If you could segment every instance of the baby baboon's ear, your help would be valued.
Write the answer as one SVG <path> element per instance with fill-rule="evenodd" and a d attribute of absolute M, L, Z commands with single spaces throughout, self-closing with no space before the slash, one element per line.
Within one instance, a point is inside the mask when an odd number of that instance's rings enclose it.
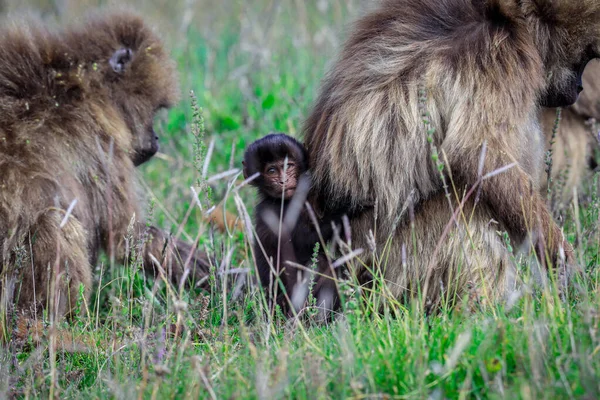
<path fill-rule="evenodd" d="M 122 74 L 125 70 L 126 66 L 132 61 L 133 57 L 133 51 L 128 48 L 121 48 L 115 52 L 110 59 L 109 63 L 115 73 Z"/>
<path fill-rule="evenodd" d="M 247 167 L 245 161 L 242 161 L 243 169 L 243 173 L 244 179 L 248 179 L 248 172 Z"/>

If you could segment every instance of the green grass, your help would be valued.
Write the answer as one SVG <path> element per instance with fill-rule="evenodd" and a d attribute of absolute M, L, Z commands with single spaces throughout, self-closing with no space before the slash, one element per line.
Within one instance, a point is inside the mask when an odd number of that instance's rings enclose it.
<path fill-rule="evenodd" d="M 581 205 L 577 217 L 566 211 L 566 230 L 576 246 L 586 276 L 565 302 L 557 301 L 555 291 L 528 291 L 513 305 L 480 309 L 468 299 L 452 310 L 444 308 L 438 315 L 425 316 L 418 301 L 407 306 L 383 300 L 384 292 L 377 289 L 368 302 L 363 300 L 367 293 L 349 283 L 344 285 L 344 311 L 334 322 L 319 325 L 309 318 L 288 322 L 279 317 L 267 320 L 261 293 L 254 289 L 235 299 L 228 284 L 215 284 L 212 293 L 192 291 L 177 295 L 159 280 L 155 282 L 137 271 L 136 266 L 112 267 L 105 261 L 96 272 L 96 289 L 82 317 L 58 328 L 72 345 L 54 350 L 50 328 L 40 343 L 33 338 L 19 351 L 12 344 L 0 349 L 0 394 L 39 398 L 51 395 L 67 398 L 428 398 L 600 398 L 600 291 L 597 264 L 600 235 L 598 228 L 600 199 L 593 195 L 589 203 Z M 195 92 L 206 123 L 205 145 L 215 142 L 206 177 L 239 167 L 243 150 L 250 142 L 275 129 L 297 135 L 319 87 L 319 83 L 343 36 L 343 26 L 357 11 L 356 1 L 199 1 L 193 7 L 184 2 L 153 2 L 147 13 L 160 20 L 178 63 L 183 95 L 181 103 L 159 121 L 163 154 L 142 167 L 140 173 L 149 202 L 149 218 L 166 230 L 177 232 L 189 209 L 193 210 L 183 225 L 184 237 L 202 236 L 202 242 L 220 261 L 232 255 L 225 268 L 252 268 L 244 233 L 213 234 L 192 199 L 191 187 L 203 180 L 194 164 L 195 155 L 190 90 Z M 227 192 L 228 180 L 211 183 L 211 203 L 217 204 Z M 251 212 L 254 196 L 252 188 L 242 188 L 238 194 Z M 184 14 L 193 10 L 193 22 L 182 31 Z M 225 201 L 229 211 L 238 212 L 231 192 Z M 385 303 L 382 311 L 374 305 Z"/>

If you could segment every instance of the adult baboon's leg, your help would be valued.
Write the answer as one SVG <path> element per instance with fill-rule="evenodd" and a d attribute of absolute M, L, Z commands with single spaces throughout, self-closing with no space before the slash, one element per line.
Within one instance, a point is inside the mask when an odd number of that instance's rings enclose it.
<path fill-rule="evenodd" d="M 509 290 L 514 271 L 510 256 L 498 232 L 499 228 L 488 212 L 482 208 L 465 207 L 464 216 L 459 216 L 459 227 L 454 223 L 447 227 L 453 215 L 445 195 L 441 194 L 422 203 L 415 210 L 415 216 L 412 225 L 408 217 L 403 218 L 392 235 L 388 233 L 391 228 L 388 222 L 378 222 L 379 228 L 374 230 L 374 212 L 367 212 L 352 222 L 353 232 L 367 232 L 372 228 L 375 238 L 376 250 L 372 252 L 373 241 L 366 236 L 355 238 L 354 246 L 367 250 L 365 264 L 370 267 L 375 266 L 374 270 L 369 271 L 363 266 L 356 273 L 364 281 L 368 280 L 373 273 L 381 273 L 386 283 L 389 294 L 398 299 L 423 295 L 426 290 L 426 303 L 428 307 L 435 307 L 445 302 L 454 303 L 465 295 L 475 293 L 479 299 L 492 303 L 502 299 Z"/>
<path fill-rule="evenodd" d="M 80 296 L 80 287 L 83 286 L 83 295 L 88 299 L 92 283 L 92 269 L 89 262 L 88 247 L 85 230 L 77 219 L 72 215 L 66 219 L 64 210 L 53 209 L 46 212 L 40 216 L 30 230 L 29 235 L 24 241 L 25 247 L 24 251 L 28 256 L 17 271 L 13 271 L 16 281 L 14 292 L 18 310 L 27 314 L 33 315 L 48 307 L 49 312 L 55 312 L 57 316 L 72 315 L 76 308 L 77 302 L 82 300 Z"/>
<path fill-rule="evenodd" d="M 207 254 L 189 244 L 182 241 L 171 238 L 165 233 L 159 229 L 154 227 L 148 227 L 149 241 L 146 243 L 144 251 L 144 266 L 145 270 L 155 276 L 160 276 L 156 263 L 159 262 L 169 280 L 178 287 L 184 279 L 186 284 L 199 285 L 204 288 L 208 288 L 209 283 L 208 279 L 211 265 Z"/>

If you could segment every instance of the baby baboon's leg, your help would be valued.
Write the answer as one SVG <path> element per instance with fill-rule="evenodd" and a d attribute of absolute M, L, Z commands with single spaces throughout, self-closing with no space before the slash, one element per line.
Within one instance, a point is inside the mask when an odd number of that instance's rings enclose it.
<path fill-rule="evenodd" d="M 92 271 L 89 261 L 85 230 L 76 218 L 71 216 L 60 226 L 65 216 L 64 211 L 56 209 L 47 211 L 39 217 L 30 230 L 29 234 L 25 241 L 27 247 L 26 252 L 30 252 L 30 259 L 22 265 L 15 289 L 18 309 L 26 313 L 37 313 L 47 306 L 50 313 L 55 311 L 57 316 L 72 315 L 76 308 L 77 302 L 84 300 L 79 297 L 79 291 L 82 284 L 85 300 L 89 297 L 92 281 Z"/>
<path fill-rule="evenodd" d="M 336 276 L 325 255 L 326 254 L 320 253 L 318 257 L 317 266 L 319 275 L 315 277 L 315 283 L 313 289 L 313 293 L 316 300 L 316 306 L 320 309 L 323 316 L 327 316 L 332 310 L 336 310 L 339 306 L 339 296 L 336 281 Z"/>

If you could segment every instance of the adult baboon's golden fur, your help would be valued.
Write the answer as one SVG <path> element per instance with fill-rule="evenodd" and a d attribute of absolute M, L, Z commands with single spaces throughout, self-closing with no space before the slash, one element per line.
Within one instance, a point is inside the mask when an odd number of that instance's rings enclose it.
<path fill-rule="evenodd" d="M 542 261 L 556 265 L 562 249 L 570 266 L 573 252 L 537 190 L 545 142 L 538 123 L 540 105 L 555 107 L 575 103 L 581 74 L 588 60 L 599 56 L 600 3 L 595 0 L 384 0 L 355 24 L 338 60 L 326 78 L 320 95 L 304 127 L 305 140 L 311 159 L 315 194 L 324 213 L 364 210 L 360 216 L 352 218 L 353 245 L 369 251 L 365 264 L 381 269 L 392 295 L 399 297 L 427 288 L 427 300 L 434 305 L 443 297 L 473 286 L 493 299 L 507 291 L 511 261 L 499 231 L 507 231 L 513 246 L 525 243 L 530 233 Z M 437 165 L 432 160 L 433 146 L 437 148 L 450 195 L 447 200 Z M 513 164 L 517 164 L 484 180 L 479 189 L 466 194 L 484 175 Z M 466 204 L 456 223 L 450 223 L 459 197 Z M 413 231 L 409 219 L 414 208 Z M 376 240 L 368 239 L 372 229 Z M 561 268 L 561 282 L 567 273 Z M 357 276 L 369 276 L 358 270 Z M 485 143 L 485 157 L 480 161 Z"/>
<path fill-rule="evenodd" d="M 590 174 L 591 170 L 596 163 L 594 156 L 594 150 L 598 148 L 598 141 L 593 132 L 594 128 L 590 124 L 590 118 L 600 122 L 600 62 L 596 61 L 589 63 L 583 75 L 583 84 L 584 90 L 575 104 L 561 111 L 561 116 L 552 149 L 552 162 L 553 198 L 566 207 L 573 194 L 573 189 L 581 185 Z M 556 120 L 556 109 L 546 108 L 541 111 L 541 122 L 543 131 L 546 137 L 546 144 L 549 148 Z M 547 174 L 544 168 L 541 179 L 543 194 L 547 189 Z"/>
<path fill-rule="evenodd" d="M 145 270 L 154 271 L 153 257 L 159 262 L 173 281 L 178 283 L 184 275 L 184 265 L 190 266 L 192 275 L 202 275 L 209 269 L 206 256 L 183 243 L 171 243 L 165 234 L 153 227 L 147 228 L 143 221 L 133 224 L 132 232 L 127 231 L 133 217 L 140 219 L 142 214 L 136 193 L 135 166 L 149 159 L 158 149 L 158 138 L 152 127 L 156 110 L 170 106 L 178 97 L 178 88 L 175 67 L 157 36 L 139 17 L 126 12 L 114 12 L 94 16 L 75 28 L 56 32 L 32 22 L 14 23 L 1 29 L 0 38 L 0 247 L 3 296 L 24 312 L 34 312 L 49 305 L 60 315 L 70 312 L 80 298 L 78 292 L 82 284 L 86 296 L 91 288 L 92 270 L 101 249 L 118 259 L 125 255 L 125 238 L 131 233 L 136 237 L 142 234 L 148 238 L 142 256 Z"/>

